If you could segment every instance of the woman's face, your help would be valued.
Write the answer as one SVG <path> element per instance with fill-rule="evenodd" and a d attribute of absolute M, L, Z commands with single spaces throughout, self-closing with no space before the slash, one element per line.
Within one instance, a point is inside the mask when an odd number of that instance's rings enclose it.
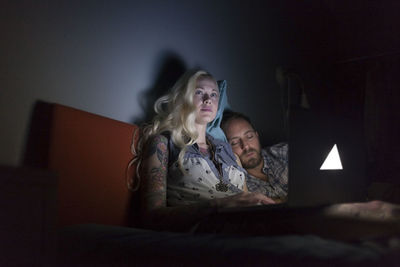
<path fill-rule="evenodd" d="M 197 113 L 196 114 L 196 124 L 206 124 L 210 122 L 215 118 L 217 111 L 218 107 L 219 95 L 219 91 L 218 87 L 216 83 L 212 78 L 206 77 L 200 77 L 197 81 L 196 86 L 193 97 L 193 102 L 196 108 Z"/>

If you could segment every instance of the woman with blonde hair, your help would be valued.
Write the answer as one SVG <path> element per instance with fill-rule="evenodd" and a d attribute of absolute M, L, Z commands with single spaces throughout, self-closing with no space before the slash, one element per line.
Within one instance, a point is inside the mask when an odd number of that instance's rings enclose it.
<path fill-rule="evenodd" d="M 141 212 L 142 226 L 160 230 L 184 231 L 189 229 L 206 216 L 215 212 L 220 208 L 275 203 L 270 198 L 258 193 L 248 193 L 245 181 L 245 171 L 238 163 L 236 157 L 228 143 L 214 138 L 206 133 L 207 124 L 213 121 L 217 114 L 220 91 L 215 80 L 207 71 L 195 70 L 186 73 L 179 79 L 168 94 L 158 99 L 154 106 L 156 115 L 152 123 L 143 128 L 142 136 L 139 143 Z"/>

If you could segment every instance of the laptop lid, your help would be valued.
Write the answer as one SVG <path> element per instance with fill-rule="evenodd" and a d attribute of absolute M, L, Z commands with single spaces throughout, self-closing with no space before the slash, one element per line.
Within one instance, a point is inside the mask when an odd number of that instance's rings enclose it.
<path fill-rule="evenodd" d="M 362 121 L 358 121 L 344 117 L 339 117 L 328 114 L 316 113 L 312 111 L 294 107 L 289 114 L 289 183 L 288 202 L 290 206 L 309 206 L 356 201 L 364 201 L 366 193 L 365 158 L 365 146 Z"/>

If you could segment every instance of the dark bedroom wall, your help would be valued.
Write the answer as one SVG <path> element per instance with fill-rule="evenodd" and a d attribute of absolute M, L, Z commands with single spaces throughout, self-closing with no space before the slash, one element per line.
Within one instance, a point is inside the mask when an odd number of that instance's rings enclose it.
<path fill-rule="evenodd" d="M 398 155 L 400 151 L 400 129 L 399 125 L 400 115 L 398 104 L 400 100 L 400 81 L 399 77 L 400 55 L 400 34 L 397 29 L 400 24 L 400 1 L 325 1 L 333 22 L 330 26 L 327 38 L 330 44 L 326 55 L 325 60 L 316 60 L 312 66 L 301 68 L 312 107 L 320 111 L 330 112 L 357 119 L 363 124 L 365 137 L 367 166 L 367 173 L 369 182 L 387 182 L 400 184 L 400 161 Z"/>
<path fill-rule="evenodd" d="M 275 138 L 279 138 L 280 123 L 276 114 L 276 90 L 273 78 L 275 65 L 279 61 L 276 55 L 281 41 L 274 24 L 279 12 L 268 10 L 274 7 L 263 7 L 261 0 L 244 4 L 238 1 L 153 1 L 0 1 L 1 51 L 0 73 L 1 91 L 0 110 L 2 127 L 0 163 L 18 165 L 23 149 L 32 106 L 37 99 L 56 102 L 127 122 L 137 122 L 144 118 L 148 103 L 147 99 L 164 92 L 169 83 L 187 68 L 199 66 L 208 70 L 218 78 L 228 80 L 232 107 L 253 113 L 254 99 L 259 99 L 261 91 L 266 104 L 265 115 L 268 125 L 264 126 Z M 261 7 L 271 16 L 259 17 Z"/>
<path fill-rule="evenodd" d="M 15 165 L 19 163 L 23 149 L 32 106 L 37 99 L 60 103 L 126 122 L 137 122 L 146 119 L 146 112 L 154 97 L 163 93 L 176 77 L 186 69 L 199 66 L 209 70 L 218 79 L 228 79 L 228 94 L 231 107 L 247 114 L 252 118 L 262 136 L 263 144 L 269 144 L 285 139 L 283 128 L 283 112 L 281 108 L 281 90 L 276 82 L 275 73 L 278 66 L 295 70 L 301 74 L 310 93 L 318 91 L 321 80 L 316 73 L 321 65 L 358 56 L 364 56 L 392 49 L 399 39 L 394 26 L 389 29 L 394 2 L 376 1 L 351 1 L 355 5 L 350 5 L 345 1 L 254 1 L 185 1 L 181 0 L 125 1 L 6 1 L 0 1 L 0 104 L 1 142 L 0 163 Z M 388 37 L 382 44 L 376 38 Z M 389 3 L 392 8 L 381 8 Z M 366 45 L 370 40 L 374 47 Z"/>

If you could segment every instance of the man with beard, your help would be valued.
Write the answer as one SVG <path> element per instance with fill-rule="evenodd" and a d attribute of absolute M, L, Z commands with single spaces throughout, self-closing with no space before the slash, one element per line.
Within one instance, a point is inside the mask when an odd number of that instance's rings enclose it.
<path fill-rule="evenodd" d="M 225 111 L 222 118 L 221 126 L 234 152 L 239 157 L 243 167 L 247 172 L 247 187 L 250 192 L 258 192 L 262 193 L 278 202 L 283 202 L 287 200 L 288 184 L 288 147 L 287 143 L 281 143 L 261 149 L 258 132 L 256 131 L 249 118 L 243 114 L 231 111 Z"/>

